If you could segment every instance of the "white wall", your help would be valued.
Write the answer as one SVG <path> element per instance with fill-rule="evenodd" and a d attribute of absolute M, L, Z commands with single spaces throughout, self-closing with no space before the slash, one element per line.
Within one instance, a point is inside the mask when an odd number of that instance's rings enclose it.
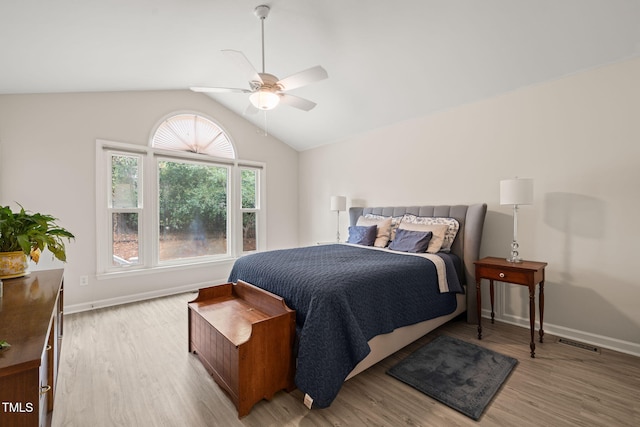
<path fill-rule="evenodd" d="M 67 245 L 67 264 L 51 263 L 45 251 L 39 265 L 33 267 L 41 269 L 65 266 L 65 303 L 70 311 L 123 302 L 142 297 L 161 295 L 182 289 L 189 289 L 226 280 L 231 266 L 231 262 L 220 265 L 114 279 L 96 280 L 95 151 L 97 138 L 146 145 L 154 126 L 169 113 L 180 111 L 197 111 L 217 120 L 231 136 L 240 159 L 265 162 L 267 178 L 267 247 L 271 249 L 296 246 L 298 242 L 297 227 L 297 152 L 276 139 L 258 134 L 254 126 L 206 96 L 188 91 L 150 91 L 138 92 L 91 93 L 0 96 L 0 204 L 7 205 L 21 204 L 28 210 L 49 213 L 60 219 L 59 223 L 75 234 L 76 240 Z M 80 275 L 89 275 L 89 286 L 79 286 Z"/>
<path fill-rule="evenodd" d="M 401 123 L 352 138 L 341 143 L 300 153 L 300 240 L 302 244 L 331 240 L 335 233 L 335 213 L 329 211 L 330 195 L 344 194 L 351 200 L 347 205 L 373 206 L 467 203 L 486 202 L 488 206 L 481 256 L 507 256 L 512 235 L 512 207 L 499 205 L 499 180 L 516 176 L 534 178 L 534 205 L 521 207 L 519 218 L 519 240 L 523 258 L 548 262 L 545 291 L 545 331 L 640 355 L 640 283 L 636 270 L 640 222 L 637 218 L 640 211 L 640 59 L 633 59 L 437 114 Z M 497 318 L 528 326 L 528 292 L 523 286 L 499 286 Z M 341 234 L 347 235 L 348 215 L 341 214 Z M 489 308 L 487 290 L 483 302 L 485 313 Z"/>

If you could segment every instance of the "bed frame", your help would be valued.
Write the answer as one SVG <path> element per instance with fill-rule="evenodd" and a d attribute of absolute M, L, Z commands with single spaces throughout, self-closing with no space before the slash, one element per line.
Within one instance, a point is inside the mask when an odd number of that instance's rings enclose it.
<path fill-rule="evenodd" d="M 439 217 L 447 217 L 456 219 L 460 223 L 460 228 L 450 251 L 462 259 L 464 271 L 464 277 L 460 278 L 466 289 L 466 295 L 457 294 L 458 308 L 453 313 L 416 324 L 396 329 L 391 333 L 379 335 L 368 341 L 371 351 L 368 356 L 359 363 L 348 376 L 347 380 L 387 357 L 448 321 L 467 311 L 467 323 L 477 323 L 476 292 L 474 274 L 474 262 L 478 260 L 487 206 L 486 204 L 465 205 L 414 206 L 398 207 L 353 207 L 349 209 L 350 224 L 354 226 L 361 215 L 370 214 L 397 217 L 406 213 L 418 216 Z"/>

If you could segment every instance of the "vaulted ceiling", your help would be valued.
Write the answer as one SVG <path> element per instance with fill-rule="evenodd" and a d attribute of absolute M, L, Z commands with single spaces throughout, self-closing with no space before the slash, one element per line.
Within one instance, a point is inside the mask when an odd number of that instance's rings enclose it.
<path fill-rule="evenodd" d="M 403 0 L 397 1 L 365 0 L 22 0 L 0 2 L 0 94 L 183 89 L 193 86 L 249 87 L 244 74 L 220 52 L 224 49 L 241 50 L 260 72 L 261 64 L 260 23 L 252 11 L 261 3 L 272 8 L 265 24 L 266 71 L 281 78 L 316 65 L 323 65 L 330 78 L 291 93 L 318 103 L 317 107 L 307 113 L 282 104 L 270 112 L 244 116 L 261 128 L 266 120 L 268 132 L 298 150 L 343 141 L 349 137 L 411 118 L 423 116 L 602 65 L 640 56 L 640 0 Z M 248 104 L 247 93 L 207 95 L 242 116 Z"/>

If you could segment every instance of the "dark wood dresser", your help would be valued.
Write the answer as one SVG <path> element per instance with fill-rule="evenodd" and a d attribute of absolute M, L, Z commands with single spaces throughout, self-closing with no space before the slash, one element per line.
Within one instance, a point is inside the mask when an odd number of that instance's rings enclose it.
<path fill-rule="evenodd" d="M 6 340 L 12 347 L 0 351 L 0 423 L 3 427 L 34 426 L 48 426 L 50 421 L 50 414 L 53 409 L 62 335 L 63 294 L 63 269 L 34 272 L 21 278 L 3 280 L 3 295 L 0 299 L 0 340 Z"/>
<path fill-rule="evenodd" d="M 235 284 L 228 283 L 201 289 L 196 299 L 188 304 L 189 318 L 189 351 L 197 354 L 202 363 L 218 384 L 226 391 L 237 408 L 239 417 L 247 415 L 255 404 L 263 399 L 270 400 L 276 392 L 284 389 L 291 392 L 295 387 L 293 380 L 294 372 L 293 343 L 295 332 L 295 312 L 287 307 L 282 298 L 242 281 Z"/>

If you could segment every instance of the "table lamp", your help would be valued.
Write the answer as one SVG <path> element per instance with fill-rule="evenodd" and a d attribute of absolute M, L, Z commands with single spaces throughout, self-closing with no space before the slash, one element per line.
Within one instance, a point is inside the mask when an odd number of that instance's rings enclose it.
<path fill-rule="evenodd" d="M 346 210 L 346 196 L 331 196 L 331 211 L 336 211 L 337 215 L 337 242 L 340 242 L 339 223 L 339 216 L 340 212 Z"/>
<path fill-rule="evenodd" d="M 511 244 L 511 253 L 507 261 L 515 263 L 523 262 L 519 255 L 519 245 L 517 241 L 517 214 L 519 205 L 528 205 L 533 203 L 533 180 L 528 178 L 520 179 L 516 178 L 514 179 L 500 180 L 500 205 L 513 205 L 513 216 L 514 220 L 513 231 L 513 240 Z"/>

